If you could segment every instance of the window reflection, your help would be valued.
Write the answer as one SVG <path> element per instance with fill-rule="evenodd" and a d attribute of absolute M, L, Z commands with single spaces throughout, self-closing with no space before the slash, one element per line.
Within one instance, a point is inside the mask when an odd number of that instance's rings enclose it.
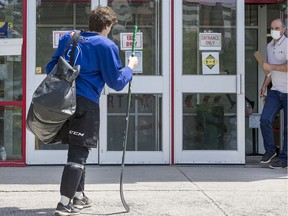
<path fill-rule="evenodd" d="M 257 4 L 253 5 L 255 4 L 246 4 L 245 7 L 245 26 L 258 26 L 258 6 Z"/>
<path fill-rule="evenodd" d="M 0 101 L 21 101 L 22 99 L 22 67 L 21 56 L 0 56 Z"/>
<path fill-rule="evenodd" d="M 129 120 L 129 126 L 127 148 L 128 151 L 162 151 L 162 130 L 161 126 L 162 118 L 162 96 L 158 94 L 132 94 L 131 105 Z M 107 147 L 108 151 L 122 151 L 123 147 L 123 141 L 124 131 L 126 127 L 127 95 L 118 94 L 111 94 L 107 96 L 108 120 L 108 141 L 107 139 L 108 144 Z"/>
<path fill-rule="evenodd" d="M 183 150 L 237 150 L 237 136 L 236 95 L 234 94 L 189 94 L 183 94 Z"/>
<path fill-rule="evenodd" d="M 0 57 L 0 101 L 22 101 L 22 60 L 20 55 L 15 56 L 7 55 L 2 53 Z M 9 38 L 8 41 L 12 38 L 22 38 L 23 17 L 22 8 L 22 1 L 0 1 L 0 40 Z M 2 47 L 1 45 L 1 49 L 10 49 L 10 47 Z"/>
<path fill-rule="evenodd" d="M 143 65 L 143 71 L 140 75 L 161 75 L 161 42 L 161 25 L 162 27 L 161 15 L 162 5 L 161 1 L 153 0 L 147 0 L 135 1 L 123 0 L 119 1 L 115 0 L 109 0 L 107 5 L 111 6 L 118 16 L 118 24 L 114 25 L 110 33 L 109 37 L 120 47 L 120 33 L 124 33 L 133 32 L 134 25 L 138 26 L 139 31 L 141 31 L 143 35 L 143 46 L 142 55 L 144 64 Z M 120 56 L 123 63 L 125 62 L 125 50 L 120 51 Z"/>
<path fill-rule="evenodd" d="M 219 54 L 219 60 L 220 70 L 218 74 L 231 75 L 236 75 L 236 0 L 226 1 L 195 1 L 183 0 L 183 74 L 195 74 L 200 75 L 204 74 L 202 63 L 204 59 L 201 58 L 203 50 L 199 46 L 199 33 L 221 33 L 221 50 L 218 50 Z M 208 52 L 215 49 L 212 49 L 204 52 Z"/>
<path fill-rule="evenodd" d="M 91 1 L 87 0 L 80 1 L 76 0 L 57 1 L 53 0 L 37 0 L 36 17 L 36 65 L 37 73 L 41 74 L 45 74 L 45 68 L 51 57 L 55 53 L 55 48 L 53 48 L 53 31 L 61 31 L 77 29 L 87 30 L 88 26 L 88 16 L 91 9 Z"/>
<path fill-rule="evenodd" d="M 22 38 L 23 16 L 22 9 L 22 5 L 23 1 L 0 1 L 0 38 Z"/>
<path fill-rule="evenodd" d="M 5 107 L 1 106 L 0 109 L 0 161 L 13 160 L 20 160 L 22 159 L 21 155 L 22 155 L 21 143 L 22 131 L 22 107 L 17 107 L 7 106 Z"/>

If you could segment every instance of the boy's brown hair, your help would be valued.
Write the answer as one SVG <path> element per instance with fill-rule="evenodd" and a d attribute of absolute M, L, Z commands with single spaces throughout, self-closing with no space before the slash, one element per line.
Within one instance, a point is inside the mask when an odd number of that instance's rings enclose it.
<path fill-rule="evenodd" d="M 108 6 L 100 6 L 102 5 L 98 6 L 90 12 L 89 17 L 89 31 L 100 32 L 107 26 L 114 25 L 116 22 L 117 24 L 117 16 L 113 9 Z"/>

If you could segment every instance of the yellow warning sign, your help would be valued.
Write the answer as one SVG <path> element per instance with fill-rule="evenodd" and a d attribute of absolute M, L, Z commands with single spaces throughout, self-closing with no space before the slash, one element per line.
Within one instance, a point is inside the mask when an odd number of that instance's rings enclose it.
<path fill-rule="evenodd" d="M 208 58 L 205 58 L 203 62 L 205 66 L 206 65 L 208 68 L 212 69 L 218 62 L 216 58 L 214 58 L 211 54 L 206 57 Z"/>
<path fill-rule="evenodd" d="M 220 74 L 219 67 L 219 52 L 202 52 L 202 73 L 205 74 Z"/>

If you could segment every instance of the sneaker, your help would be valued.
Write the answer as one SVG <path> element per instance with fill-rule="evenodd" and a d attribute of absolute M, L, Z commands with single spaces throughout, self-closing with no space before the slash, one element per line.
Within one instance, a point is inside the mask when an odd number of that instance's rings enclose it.
<path fill-rule="evenodd" d="M 287 164 L 284 163 L 279 160 L 278 160 L 275 162 L 271 163 L 271 165 L 269 167 L 273 169 L 278 169 L 287 168 Z"/>
<path fill-rule="evenodd" d="M 73 202 L 73 206 L 78 209 L 81 209 L 91 207 L 93 203 L 93 201 L 84 194 L 83 193 L 83 197 L 80 199 L 76 197 L 74 197 Z"/>
<path fill-rule="evenodd" d="M 70 204 L 69 202 L 69 204 L 65 206 L 60 202 L 59 202 L 57 206 L 56 211 L 53 213 L 58 216 L 63 216 L 78 215 L 80 214 L 80 210 L 76 208 L 75 209 L 71 202 Z"/>
<path fill-rule="evenodd" d="M 266 152 L 265 153 L 262 158 L 260 162 L 261 163 L 265 163 L 265 164 L 270 162 L 272 158 L 273 159 L 277 154 L 278 153 L 271 153 L 273 154 Z"/>

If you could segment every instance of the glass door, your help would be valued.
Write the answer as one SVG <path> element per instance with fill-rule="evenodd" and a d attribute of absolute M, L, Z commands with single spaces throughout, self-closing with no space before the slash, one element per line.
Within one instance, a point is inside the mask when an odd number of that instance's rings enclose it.
<path fill-rule="evenodd" d="M 28 55 L 27 60 L 28 64 L 27 83 L 27 107 L 29 107 L 34 91 L 44 78 L 46 76 L 45 71 L 46 64 L 47 64 L 55 51 L 59 37 L 66 31 L 77 29 L 87 30 L 88 23 L 88 15 L 91 10 L 91 5 L 95 6 L 97 2 L 89 0 L 65 0 L 61 1 L 49 0 L 33 0 L 27 1 L 28 15 Z M 32 133 L 28 132 L 26 140 L 27 146 L 27 164 L 59 164 L 66 163 L 67 153 L 67 145 L 60 144 L 56 145 L 45 145 L 35 137 Z M 93 149 L 90 153 L 87 162 L 90 163 L 98 163 L 98 149 Z"/>
<path fill-rule="evenodd" d="M 175 51 L 175 65 L 174 69 L 175 87 L 175 103 L 174 107 L 175 111 L 175 164 L 190 163 L 206 164 L 231 163 L 240 164 L 245 163 L 245 132 L 244 99 L 244 1 L 238 0 L 198 1 L 182 0 L 181 3 L 174 0 L 175 21 L 174 45 Z"/>
<path fill-rule="evenodd" d="M 23 111 L 25 103 L 25 97 L 23 97 L 25 86 L 23 83 L 25 77 L 23 67 L 22 53 L 23 35 L 23 17 L 25 17 L 23 13 L 23 5 L 22 1 L 0 1 L 0 164 L 24 164 L 25 158 L 25 152 L 22 145 L 23 129 L 23 119 L 25 119 L 25 113 L 23 117 Z"/>
<path fill-rule="evenodd" d="M 118 23 L 112 29 L 109 37 L 118 45 L 120 54 L 123 64 L 127 61 L 128 56 L 131 54 L 129 46 L 129 38 L 133 31 L 133 26 L 138 24 L 139 34 L 136 45 L 136 54 L 139 59 L 139 65 L 134 71 L 132 86 L 132 99 L 129 125 L 128 140 L 126 156 L 126 163 L 133 164 L 169 164 L 169 158 L 169 64 L 169 1 L 146 0 L 142 1 L 116 1 L 109 0 L 101 2 L 112 7 L 118 15 Z M 99 163 L 104 164 L 117 164 L 121 163 L 122 155 L 124 130 L 126 123 L 125 119 L 127 107 L 127 97 L 128 87 L 119 92 L 106 88 L 101 97 L 100 152 L 100 158 Z"/>

